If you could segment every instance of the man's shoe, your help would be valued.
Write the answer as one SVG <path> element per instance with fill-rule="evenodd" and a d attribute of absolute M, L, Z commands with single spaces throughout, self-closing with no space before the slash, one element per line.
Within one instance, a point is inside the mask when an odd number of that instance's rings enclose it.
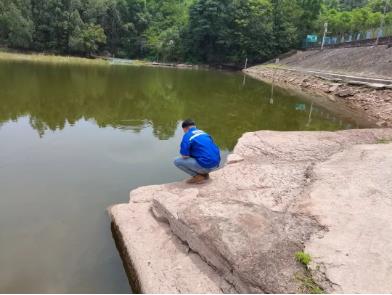
<path fill-rule="evenodd" d="M 201 175 L 205 177 L 205 179 L 209 179 L 209 174 L 207 172 L 206 174 L 203 174 Z"/>
<path fill-rule="evenodd" d="M 188 184 L 200 184 L 204 182 L 207 178 L 205 176 L 201 175 L 197 175 L 188 180 L 187 181 Z"/>

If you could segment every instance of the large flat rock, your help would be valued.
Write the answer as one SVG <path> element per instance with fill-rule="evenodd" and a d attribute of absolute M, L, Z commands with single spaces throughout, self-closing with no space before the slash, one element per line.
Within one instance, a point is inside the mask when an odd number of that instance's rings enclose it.
<path fill-rule="evenodd" d="M 382 283 L 382 279 L 391 279 L 386 269 L 390 262 L 390 257 L 381 262 L 383 256 L 382 247 L 391 249 L 390 228 L 385 224 L 388 212 L 392 212 L 391 202 L 386 196 L 391 194 L 389 181 L 392 169 L 387 154 L 392 155 L 391 144 L 375 144 L 392 140 L 392 129 L 373 129 L 332 132 L 281 132 L 263 131 L 247 133 L 242 136 L 224 168 L 212 173 L 210 181 L 202 185 L 188 185 L 182 182 L 140 188 L 131 192 L 130 203 L 113 207 L 111 211 L 118 238 L 124 243 L 125 265 L 132 265 L 131 279 L 137 280 L 141 290 L 145 292 L 171 292 L 215 293 L 219 292 L 276 293 L 311 292 L 303 279 L 312 280 L 310 273 L 314 274 L 314 280 L 328 292 L 347 292 L 392 290 L 390 283 Z M 312 254 L 311 272 L 295 260 L 295 253 L 304 249 Z M 376 276 L 368 264 L 372 261 L 382 264 L 380 277 L 365 288 L 362 281 L 365 276 L 370 280 Z M 346 254 L 349 247 L 362 239 L 373 245 Z M 377 252 L 361 260 L 367 248 Z M 371 221 L 363 232 L 365 220 L 372 216 Z M 367 205 L 373 210 L 371 214 L 364 210 Z M 337 267 L 334 260 L 343 262 L 343 266 Z M 352 188 L 344 194 L 344 188 L 347 184 Z M 378 196 L 378 191 L 383 191 L 383 197 Z M 382 229 L 386 234 L 380 237 Z"/>

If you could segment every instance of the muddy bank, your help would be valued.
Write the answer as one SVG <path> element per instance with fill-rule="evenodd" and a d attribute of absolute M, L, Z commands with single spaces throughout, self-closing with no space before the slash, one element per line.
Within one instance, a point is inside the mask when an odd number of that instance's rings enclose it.
<path fill-rule="evenodd" d="M 349 292 L 392 292 L 392 279 L 389 267 L 392 263 L 392 256 L 389 250 L 392 246 L 392 229 L 389 218 L 392 207 L 392 143 L 392 129 L 365 129 L 334 132 L 279 132 L 263 131 L 247 133 L 241 137 L 225 167 L 211 174 L 211 180 L 203 185 L 188 185 L 183 182 L 143 187 L 131 191 L 129 203 L 116 205 L 110 208 L 116 238 L 125 257 L 124 262 L 130 270 L 131 282 L 137 282 L 138 291 L 149 293 L 242 293 Z M 298 261 L 295 256 L 300 251 L 306 251 L 312 259 L 306 266 Z"/>
<path fill-rule="evenodd" d="M 392 127 L 392 86 L 375 83 L 367 83 L 367 85 L 359 81 L 345 81 L 339 78 L 332 78 L 324 76 L 320 74 L 313 74 L 281 68 L 276 68 L 260 65 L 244 70 L 245 73 L 257 79 L 272 83 L 272 82 L 283 87 L 290 88 L 303 91 L 311 94 L 315 94 L 327 97 L 331 101 L 343 104 L 355 111 L 362 111 L 373 121 L 380 127 Z"/>

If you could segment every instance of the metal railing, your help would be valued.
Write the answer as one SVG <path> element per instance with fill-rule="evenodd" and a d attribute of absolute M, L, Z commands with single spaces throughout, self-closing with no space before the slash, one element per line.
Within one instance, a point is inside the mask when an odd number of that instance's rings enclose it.
<path fill-rule="evenodd" d="M 327 48 L 352 47 L 361 46 L 384 45 L 388 45 L 392 44 L 392 25 L 387 25 L 382 29 L 378 28 L 366 30 L 367 31 L 357 32 L 344 33 L 337 35 L 326 35 L 324 42 L 324 47 Z M 317 42 L 312 42 L 312 43 L 304 41 L 303 48 L 308 49 L 317 49 L 321 47 L 323 35 L 317 35 Z"/>

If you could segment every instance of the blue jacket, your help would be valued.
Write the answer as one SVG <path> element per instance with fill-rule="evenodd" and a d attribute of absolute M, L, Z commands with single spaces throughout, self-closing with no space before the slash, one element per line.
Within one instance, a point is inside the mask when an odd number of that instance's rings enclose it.
<path fill-rule="evenodd" d="M 219 166 L 221 158 L 220 157 L 220 152 L 218 146 L 214 142 L 211 136 L 203 131 L 196 128 L 197 127 L 191 127 L 184 135 L 181 144 L 180 154 L 184 156 L 189 156 L 196 159 L 199 165 L 205 168 L 214 168 Z"/>

